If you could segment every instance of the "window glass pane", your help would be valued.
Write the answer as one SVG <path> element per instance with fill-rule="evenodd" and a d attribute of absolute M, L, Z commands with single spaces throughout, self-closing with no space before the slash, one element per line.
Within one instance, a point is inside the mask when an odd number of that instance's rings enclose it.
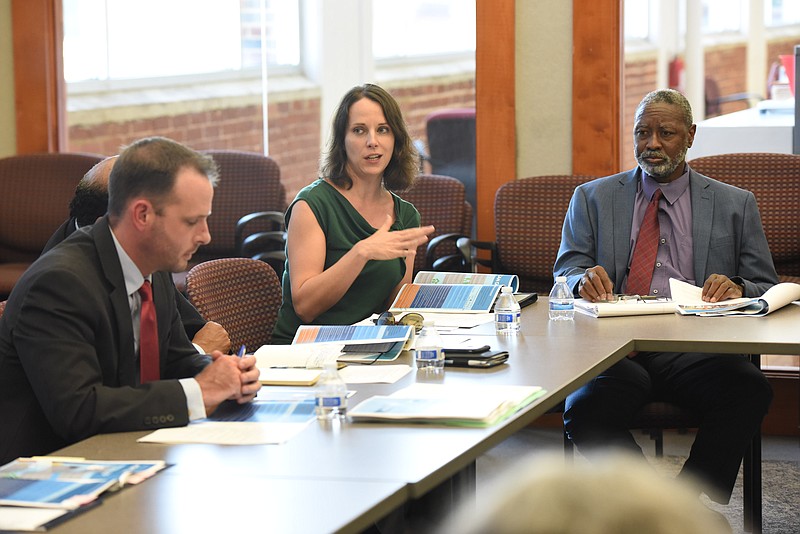
<path fill-rule="evenodd" d="M 624 36 L 626 40 L 647 40 L 649 36 L 649 1 L 645 0 L 626 0 L 624 3 Z"/>
<path fill-rule="evenodd" d="M 704 34 L 741 31 L 741 0 L 703 0 L 703 12 L 702 31 Z"/>
<path fill-rule="evenodd" d="M 800 23 L 800 3 L 796 0 L 765 0 L 765 24 L 768 26 L 777 26 L 797 24 Z"/>
<path fill-rule="evenodd" d="M 261 0 L 84 0 L 64 0 L 64 65 L 66 81 L 138 79 L 231 71 L 261 66 Z M 298 0 L 267 0 L 264 14 L 268 63 L 272 65 L 299 65 L 299 15 Z"/>
<path fill-rule="evenodd" d="M 378 59 L 433 55 L 475 51 L 475 0 L 373 0 L 373 55 Z"/>

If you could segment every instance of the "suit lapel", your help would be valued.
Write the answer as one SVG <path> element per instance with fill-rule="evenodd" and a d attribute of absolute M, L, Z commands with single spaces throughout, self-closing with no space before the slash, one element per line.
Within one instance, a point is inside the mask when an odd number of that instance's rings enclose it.
<path fill-rule="evenodd" d="M 618 187 L 614 189 L 613 198 L 613 208 L 610 215 L 613 219 L 613 232 L 615 273 L 614 286 L 616 291 L 620 291 L 627 272 L 628 261 L 630 254 L 630 237 L 632 225 L 633 210 L 635 201 L 635 194 L 640 170 L 637 168 L 621 175 L 618 183 Z"/>
<path fill-rule="evenodd" d="M 714 193 L 709 187 L 709 182 L 702 176 L 690 170 L 690 187 L 692 206 L 692 232 L 694 267 L 694 277 L 697 284 L 702 285 L 709 273 L 706 272 L 709 250 L 714 207 Z"/>

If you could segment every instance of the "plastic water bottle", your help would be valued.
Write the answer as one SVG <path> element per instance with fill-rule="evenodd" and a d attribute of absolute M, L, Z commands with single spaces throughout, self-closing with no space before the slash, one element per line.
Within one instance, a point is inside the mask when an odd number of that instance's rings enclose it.
<path fill-rule="evenodd" d="M 423 369 L 438 372 L 443 369 L 445 357 L 441 338 L 436 330 L 432 320 L 424 320 L 422 329 L 415 342 L 415 357 L 418 369 Z"/>
<path fill-rule="evenodd" d="M 570 321 L 574 319 L 574 297 L 567 284 L 565 276 L 558 276 L 554 285 L 549 295 L 549 319 L 555 321 Z"/>
<path fill-rule="evenodd" d="M 513 294 L 512 288 L 508 286 L 503 286 L 494 306 L 495 321 L 496 333 L 502 335 L 515 335 L 519 333 L 520 327 L 520 316 L 521 314 L 520 307 Z"/>
<path fill-rule="evenodd" d="M 338 418 L 343 419 L 346 417 L 347 407 L 347 386 L 338 373 L 336 361 L 325 362 L 323 373 L 316 386 L 315 393 L 315 408 L 317 419 L 324 420 L 330 420 Z"/>

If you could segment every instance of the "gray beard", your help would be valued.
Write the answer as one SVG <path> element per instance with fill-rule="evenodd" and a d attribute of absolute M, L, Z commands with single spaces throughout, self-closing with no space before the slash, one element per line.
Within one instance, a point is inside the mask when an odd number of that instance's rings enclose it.
<path fill-rule="evenodd" d="M 669 177 L 685 159 L 688 149 L 688 145 L 674 158 L 667 157 L 666 161 L 658 165 L 652 165 L 646 162 L 640 154 L 637 154 L 636 158 L 639 165 L 647 174 L 658 181 L 660 179 L 665 179 Z"/>

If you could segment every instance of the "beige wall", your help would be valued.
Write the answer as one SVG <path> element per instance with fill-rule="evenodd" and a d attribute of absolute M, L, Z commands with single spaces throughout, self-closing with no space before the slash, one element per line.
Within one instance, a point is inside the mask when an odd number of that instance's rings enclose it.
<path fill-rule="evenodd" d="M 572 169 L 571 138 L 572 74 L 572 2 L 545 0 L 516 0 L 516 66 L 517 178 L 548 174 L 571 174 Z"/>
<path fill-rule="evenodd" d="M 11 155 L 16 152 L 15 112 L 14 102 L 13 71 L 13 60 L 11 26 L 11 0 L 0 0 L 0 157 Z"/>

